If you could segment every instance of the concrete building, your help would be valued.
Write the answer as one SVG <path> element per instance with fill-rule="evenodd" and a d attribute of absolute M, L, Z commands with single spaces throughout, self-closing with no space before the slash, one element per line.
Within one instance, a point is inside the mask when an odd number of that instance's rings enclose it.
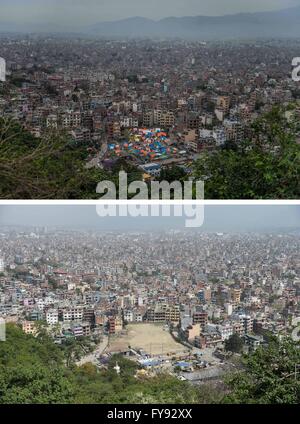
<path fill-rule="evenodd" d="M 56 309 L 49 309 L 46 313 L 46 321 L 48 325 L 54 325 L 58 323 L 58 310 Z"/>

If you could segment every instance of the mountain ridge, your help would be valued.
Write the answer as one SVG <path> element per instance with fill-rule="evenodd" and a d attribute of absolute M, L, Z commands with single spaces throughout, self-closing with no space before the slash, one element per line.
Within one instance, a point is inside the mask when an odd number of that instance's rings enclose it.
<path fill-rule="evenodd" d="M 138 17 L 103 23 L 94 24 L 89 32 L 95 35 L 124 36 L 158 36 L 169 37 L 212 39 L 223 38 L 276 37 L 300 37 L 300 6 L 291 8 L 278 11 L 230 14 L 222 16 L 200 16 L 168 17 L 155 21 Z"/>
<path fill-rule="evenodd" d="M 0 22 L 0 32 L 18 32 L 22 33 L 31 32 L 43 33 L 44 32 L 74 33 L 88 36 L 137 38 L 142 37 L 152 38 L 153 37 L 199 39 L 203 40 L 218 39 L 247 38 L 296 38 L 300 37 L 300 6 L 276 11 L 229 14 L 221 16 L 190 16 L 178 17 L 172 16 L 163 18 L 158 20 L 154 20 L 139 16 L 131 17 L 114 21 L 103 21 L 87 26 L 77 27 L 79 26 L 61 26 L 57 23 L 33 24 L 16 24 Z"/>

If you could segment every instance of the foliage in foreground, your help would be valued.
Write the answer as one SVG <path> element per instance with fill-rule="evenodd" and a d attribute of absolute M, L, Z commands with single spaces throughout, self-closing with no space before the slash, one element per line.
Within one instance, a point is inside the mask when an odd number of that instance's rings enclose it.
<path fill-rule="evenodd" d="M 40 139 L 34 137 L 16 122 L 12 120 L 0 118 L 0 199 L 96 199 L 101 196 L 95 192 L 99 182 L 106 180 L 114 181 L 118 188 L 118 173 L 124 164 L 117 165 L 112 173 L 96 168 L 87 168 L 86 164 L 88 155 L 87 146 L 78 146 L 71 142 L 66 134 L 50 133 Z M 134 168 L 128 165 L 126 169 L 129 175 L 129 180 L 141 178 L 141 174 Z"/>
<path fill-rule="evenodd" d="M 296 404 L 300 403 L 300 379 L 299 370 L 295 376 L 295 366 L 300 365 L 300 353 L 299 344 L 287 338 L 281 341 L 277 339 L 273 338 L 267 347 L 261 347 L 252 354 L 245 356 L 243 362 L 244 370 L 228 377 L 228 383 L 231 393 L 225 397 L 224 403 L 269 404 Z"/>
<path fill-rule="evenodd" d="M 253 126 L 253 133 L 255 141 L 250 142 L 246 140 L 238 144 L 227 145 L 225 148 L 212 153 L 204 154 L 194 165 L 194 177 L 205 182 L 205 198 L 212 199 L 298 199 L 300 195 L 300 146 L 296 140 L 297 127 L 298 123 L 288 121 L 280 108 L 274 108 L 271 112 L 256 121 Z"/>
<path fill-rule="evenodd" d="M 299 122 L 287 120 L 281 108 L 274 108 L 271 112 L 257 120 L 252 127 L 254 141 L 228 144 L 224 148 L 211 153 L 203 154 L 193 165 L 193 175 L 196 179 L 205 181 L 205 199 L 298 199 L 300 195 L 300 146 L 297 142 L 296 135 L 299 130 Z M 5 199 L 88 199 L 97 199 L 96 187 L 99 182 L 105 180 L 113 181 L 118 187 L 118 170 L 123 169 L 130 173 L 129 182 L 141 179 L 141 173 L 123 160 L 109 173 L 100 169 L 86 167 L 87 153 L 86 146 L 71 145 L 66 134 L 48 134 L 37 140 L 14 121 L 0 118 L 0 198 Z M 175 166 L 170 169 L 162 172 L 162 178 L 170 182 L 177 180 L 182 181 L 188 178 L 184 170 Z"/>
<path fill-rule="evenodd" d="M 102 404 L 113 403 L 117 404 L 140 403 L 181 403 L 211 404 L 216 403 L 261 404 L 296 404 L 300 402 L 300 378 L 299 371 L 295 379 L 295 365 L 300 365 L 300 353 L 299 344 L 287 338 L 282 340 L 270 337 L 268 346 L 261 347 L 253 353 L 243 357 L 241 369 L 225 378 L 225 387 L 216 389 L 208 383 L 197 387 L 168 375 L 159 375 L 153 378 L 136 378 L 137 364 L 120 356 L 114 356 L 110 361 L 107 368 L 100 371 L 90 363 L 80 367 L 75 366 L 74 361 L 69 361 L 69 349 L 63 349 L 54 344 L 50 338 L 44 334 L 35 338 L 29 335 L 25 335 L 19 327 L 8 324 L 7 329 L 7 342 L 0 342 L 0 404 Z M 121 374 L 117 375 L 114 368 L 117 361 L 121 369 Z"/>
<path fill-rule="evenodd" d="M 225 341 L 225 350 L 231 352 L 235 353 L 239 353 L 243 350 L 243 346 L 244 344 L 242 338 L 237 334 L 233 334 L 226 340 Z"/>
<path fill-rule="evenodd" d="M 76 367 L 73 362 L 67 367 L 66 351 L 53 344 L 52 340 L 45 335 L 35 338 L 29 335 L 25 335 L 20 328 L 12 325 L 7 325 L 7 341 L 0 343 L 0 403 L 5 404 L 51 404 L 74 403 L 82 404 L 86 403 L 99 404 L 114 403 L 118 404 L 125 403 L 213 403 L 219 398 L 211 388 L 198 389 L 173 377 L 164 375 L 155 378 L 141 379 L 135 378 L 137 367 L 135 363 L 121 357 L 115 357 L 111 359 L 107 370 L 98 371 L 92 364 L 87 364 L 82 367 Z M 121 372 L 118 376 L 113 369 L 117 360 L 121 368 Z"/>

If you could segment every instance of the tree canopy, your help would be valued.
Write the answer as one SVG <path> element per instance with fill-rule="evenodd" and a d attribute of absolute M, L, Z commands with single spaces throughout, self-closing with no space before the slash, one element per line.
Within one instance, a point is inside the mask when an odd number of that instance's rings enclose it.
<path fill-rule="evenodd" d="M 72 145 L 67 135 L 50 133 L 42 138 L 35 138 L 14 121 L 1 118 L 0 125 L 0 198 L 13 199 L 17 198 L 28 199 L 58 199 L 97 198 L 96 187 L 99 181 L 107 179 L 107 175 L 103 170 L 87 169 L 85 165 L 85 160 L 87 156 L 86 148 Z"/>
<path fill-rule="evenodd" d="M 50 337 L 43 333 L 36 337 L 24 334 L 17 325 L 7 324 L 6 342 L 0 342 L 0 404 L 86 404 L 120 404 L 124 403 L 189 404 L 235 403 L 242 404 L 295 404 L 300 402 L 300 377 L 299 373 L 300 357 L 299 343 L 287 338 L 280 340 L 273 336 L 268 338 L 268 345 L 259 347 L 256 351 L 243 356 L 237 371 L 228 374 L 221 386 L 214 386 L 209 383 L 198 386 L 183 382 L 172 376 L 164 373 L 151 377 L 137 374 L 140 365 L 120 355 L 112 355 L 106 367 L 99 369 L 89 362 L 78 368 L 73 361 L 69 361 L 70 349 L 55 345 Z M 116 361 L 120 367 L 120 375 L 115 370 Z"/>
<path fill-rule="evenodd" d="M 70 361 L 70 345 L 65 348 L 60 348 L 45 334 L 35 337 L 24 334 L 20 328 L 14 325 L 8 324 L 6 333 L 6 342 L 0 343 L 0 404 L 56 404 L 70 403 L 74 404 L 141 403 L 208 403 L 215 402 L 217 398 L 213 390 L 196 388 L 171 376 L 163 374 L 153 378 L 136 378 L 137 364 L 119 355 L 114 355 L 110 360 L 107 368 L 99 370 L 89 362 L 81 367 L 74 366 L 74 361 Z M 122 371 L 118 375 L 114 369 L 117 361 Z"/>
<path fill-rule="evenodd" d="M 241 353 L 244 345 L 242 338 L 237 334 L 233 334 L 226 340 L 225 341 L 225 350 L 228 351 L 235 353 Z"/>
<path fill-rule="evenodd" d="M 0 199 L 98 199 L 100 195 L 96 193 L 97 184 L 104 180 L 114 181 L 118 190 L 119 170 L 124 169 L 128 174 L 128 181 L 140 180 L 143 174 L 135 167 L 123 161 L 119 161 L 111 173 L 99 168 L 87 168 L 88 151 L 86 146 L 75 145 L 65 133 L 50 132 L 41 138 L 34 137 L 13 120 L 0 118 Z"/>
<path fill-rule="evenodd" d="M 297 142 L 296 136 L 298 129 L 297 122 L 289 121 L 281 108 L 276 108 L 256 121 L 252 127 L 253 141 L 245 140 L 238 143 L 230 143 L 220 150 L 202 155 L 194 164 L 194 177 L 205 182 L 205 198 L 210 199 L 298 199 L 300 194 L 300 146 Z"/>
<path fill-rule="evenodd" d="M 211 152 L 202 154 L 193 164 L 193 178 L 205 181 L 205 199 L 298 199 L 300 194 L 300 146 L 295 135 L 299 132 L 299 122 L 287 119 L 282 108 L 275 108 L 252 124 L 251 143 L 248 139 L 238 143 L 227 143 L 224 148 Z M 104 180 L 114 181 L 118 188 L 118 171 L 124 169 L 129 175 L 128 181 L 141 180 L 142 174 L 137 168 L 123 160 L 119 160 L 110 173 L 102 169 L 86 167 L 88 153 L 87 146 L 74 145 L 67 134 L 49 131 L 40 138 L 34 137 L 13 120 L 0 117 L 0 199 L 95 199 L 99 198 L 96 189 L 98 183 Z M 175 180 L 184 181 L 188 176 L 182 168 L 176 166 L 162 172 L 161 178 L 171 182 Z"/>
<path fill-rule="evenodd" d="M 229 403 L 282 404 L 298 404 L 300 401 L 300 377 L 296 367 L 300 365 L 300 353 L 299 344 L 288 338 L 281 340 L 274 338 L 271 338 L 267 347 L 260 347 L 253 353 L 245 356 L 243 360 L 243 370 L 228 377 L 228 384 L 230 392 L 224 399 L 224 403 Z"/>

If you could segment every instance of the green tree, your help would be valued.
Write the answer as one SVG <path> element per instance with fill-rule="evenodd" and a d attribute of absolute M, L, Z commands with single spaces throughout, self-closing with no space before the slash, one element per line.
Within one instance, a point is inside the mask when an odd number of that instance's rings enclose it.
<path fill-rule="evenodd" d="M 44 404 L 69 403 L 78 404 L 137 403 L 208 403 L 219 402 L 222 397 L 222 393 L 208 386 L 196 387 L 186 382 L 182 382 L 169 375 L 160 374 L 153 378 L 137 378 L 136 373 L 139 368 L 138 364 L 119 355 L 114 355 L 104 369 L 98 369 L 92 364 L 86 364 L 80 368 L 70 361 L 70 368 L 65 365 L 71 350 L 72 359 L 76 357 L 78 351 L 74 352 L 74 346 L 78 346 L 85 341 L 81 340 L 69 344 L 70 350 L 58 347 L 45 333 L 35 338 L 34 336 L 24 334 L 18 326 L 8 324 L 7 329 L 7 339 L 5 343 L 0 343 L 0 403 L 12 404 L 19 403 L 33 404 L 38 403 Z M 117 361 L 121 370 L 118 375 L 114 368 Z"/>
<path fill-rule="evenodd" d="M 243 349 L 243 345 L 244 345 L 242 338 L 237 334 L 233 334 L 226 340 L 225 341 L 225 350 L 228 351 L 235 353 L 241 353 Z"/>
<path fill-rule="evenodd" d="M 0 344 L 0 403 L 10 404 L 21 403 L 68 403 L 72 401 L 75 389 L 72 382 L 67 375 L 67 370 L 63 364 L 63 354 L 47 335 L 43 334 L 36 338 L 30 335 L 25 335 L 20 328 L 14 325 L 7 324 L 6 329 L 6 341 Z"/>
<path fill-rule="evenodd" d="M 67 134 L 50 131 L 41 138 L 36 138 L 26 131 L 16 122 L 10 119 L 0 118 L 0 199 L 14 199 L 18 198 L 27 199 L 97 199 L 101 196 L 96 193 L 97 184 L 104 180 L 114 181 L 118 191 L 119 179 L 119 171 L 124 169 L 128 174 L 128 183 L 142 179 L 142 173 L 133 165 L 122 159 L 118 161 L 111 174 L 98 168 L 87 168 L 88 151 L 86 146 L 80 146 L 74 145 Z"/>
<path fill-rule="evenodd" d="M 96 191 L 97 183 L 109 178 L 104 171 L 96 169 L 86 169 L 86 163 L 87 153 L 86 148 L 73 146 L 67 135 L 50 132 L 40 139 L 34 137 L 13 120 L 0 118 L 0 198 L 8 199 L 12 198 L 33 199 L 52 199 L 63 198 L 67 199 L 88 198 L 98 198 Z"/>
<path fill-rule="evenodd" d="M 173 165 L 171 168 L 162 169 L 160 177 L 160 181 L 166 181 L 170 183 L 174 182 L 175 181 L 182 181 L 186 179 L 187 178 L 187 174 L 184 169 L 178 166 Z"/>
<path fill-rule="evenodd" d="M 47 366 L 37 365 L 26 366 L 22 365 L 18 365 L 8 368 L 0 365 L 0 403 L 5 404 L 40 404 L 44 403 L 51 404 L 56 404 L 69 403 L 74 398 L 74 386 L 66 377 L 63 369 L 59 367 L 51 368 Z"/>
<path fill-rule="evenodd" d="M 243 360 L 243 369 L 229 377 L 227 382 L 231 392 L 223 399 L 227 403 L 247 403 L 270 404 L 296 404 L 300 402 L 300 380 L 299 375 L 295 377 L 295 366 L 300 365 L 300 353 L 299 344 L 286 337 L 281 341 L 273 337 L 270 341 L 268 347 L 261 347 L 251 354 L 246 356 Z"/>
<path fill-rule="evenodd" d="M 63 351 L 66 359 L 66 363 L 67 367 L 71 367 L 72 366 L 78 361 L 86 354 L 91 352 L 92 350 L 91 346 L 91 342 L 88 338 L 82 337 L 80 337 L 76 339 L 74 338 L 70 338 L 65 341 L 62 346 Z"/>
<path fill-rule="evenodd" d="M 194 164 L 194 177 L 205 182 L 205 197 L 211 199 L 298 199 L 300 194 L 300 145 L 296 142 L 297 123 L 287 120 L 282 109 L 274 108 L 271 112 L 256 121 L 253 125 L 253 141 L 247 140 L 216 151 L 202 155 Z"/>

